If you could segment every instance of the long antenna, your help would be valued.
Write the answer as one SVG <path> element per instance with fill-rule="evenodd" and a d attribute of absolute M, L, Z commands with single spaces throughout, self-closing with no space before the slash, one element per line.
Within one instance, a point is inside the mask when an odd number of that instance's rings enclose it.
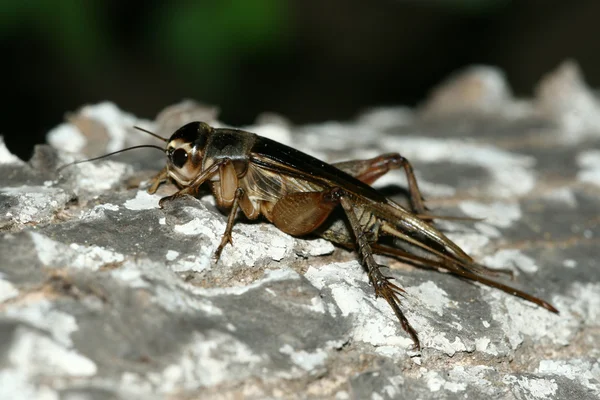
<path fill-rule="evenodd" d="M 159 150 L 163 153 L 164 149 L 158 146 L 152 145 L 138 145 L 134 146 L 120 150 L 89 159 L 76 161 L 69 163 L 58 168 L 56 171 L 59 172 L 65 168 L 74 165 L 94 161 L 118 154 L 123 152 L 135 149 L 144 148 L 154 148 Z M 163 138 L 157 137 L 159 138 L 164 140 Z"/>
<path fill-rule="evenodd" d="M 146 133 L 166 143 L 167 141 L 168 143 L 168 139 L 162 137 L 148 130 L 142 128 L 138 126 L 134 126 L 133 128 Z"/>

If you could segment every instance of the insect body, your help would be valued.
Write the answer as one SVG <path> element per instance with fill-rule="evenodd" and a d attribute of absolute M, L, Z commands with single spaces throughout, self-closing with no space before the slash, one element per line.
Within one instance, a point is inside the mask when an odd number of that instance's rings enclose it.
<path fill-rule="evenodd" d="M 192 122 L 178 129 L 166 143 L 167 166 L 152 180 L 149 192 L 154 193 L 159 185 L 170 178 L 181 188 L 174 195 L 161 199 L 161 205 L 173 198 L 188 194 L 195 195 L 204 183 L 209 185 L 219 207 L 230 209 L 226 228 L 215 254 L 217 261 L 225 245 L 232 243 L 231 234 L 238 208 L 248 219 L 255 219 L 262 215 L 281 230 L 295 236 L 314 234 L 344 246 L 356 249 L 378 297 L 383 297 L 390 305 L 405 331 L 412 337 L 416 348 L 420 350 L 419 337 L 400 309 L 400 298 L 404 291 L 383 273 L 373 257 L 374 253 L 388 255 L 424 267 L 443 270 L 464 278 L 484 283 L 525 299 L 554 312 L 558 312 L 552 305 L 538 298 L 494 280 L 489 276 L 498 274 L 477 263 L 430 222 L 437 217 L 428 216 L 410 163 L 397 153 L 383 155 L 373 159 L 343 162 L 331 165 L 292 148 L 249 132 L 233 129 L 218 129 L 201 122 Z M 404 168 L 408 179 L 412 211 L 406 209 L 372 188 L 370 184 L 391 169 Z"/>

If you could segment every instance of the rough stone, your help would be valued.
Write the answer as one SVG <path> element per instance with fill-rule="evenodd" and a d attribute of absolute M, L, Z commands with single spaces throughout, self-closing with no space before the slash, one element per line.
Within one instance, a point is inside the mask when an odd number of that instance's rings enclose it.
<path fill-rule="evenodd" d="M 176 189 L 166 184 L 154 195 L 146 194 L 143 183 L 164 164 L 164 156 L 153 150 L 137 150 L 107 159 L 56 170 L 59 165 L 137 144 L 157 143 L 155 139 L 131 128 L 137 124 L 166 136 L 176 126 L 201 117 L 218 126 L 217 109 L 188 102 L 170 107 L 155 121 L 142 121 L 108 103 L 85 107 L 47 135 L 50 145 L 40 146 L 29 163 L 17 159 L 0 143 L 0 399 L 304 398 L 446 398 L 598 398 L 600 394 L 600 270 L 597 263 L 600 229 L 600 125 L 598 100 L 571 61 L 544 78 L 534 99 L 515 99 L 501 72 L 478 66 L 448 80 L 419 109 L 389 108 L 367 111 L 353 121 L 294 126 L 282 118 L 267 116 L 246 129 L 291 145 L 329 161 L 366 157 L 397 150 L 412 161 L 430 209 L 439 214 L 484 218 L 478 222 L 440 221 L 443 231 L 478 260 L 494 268 L 508 268 L 514 272 L 514 284 L 553 303 L 561 311 L 559 316 L 500 291 L 429 270 L 422 270 L 382 257 L 400 286 L 407 290 L 402 306 L 424 345 L 420 356 L 411 351 L 412 343 L 383 299 L 376 299 L 356 255 L 320 239 L 296 239 L 263 222 L 235 224 L 232 246 L 226 247 L 218 265 L 211 259 L 227 221 L 210 196 L 178 199 L 160 210 L 158 200 Z M 376 185 L 400 201 L 405 201 L 403 173 L 394 170 Z"/>

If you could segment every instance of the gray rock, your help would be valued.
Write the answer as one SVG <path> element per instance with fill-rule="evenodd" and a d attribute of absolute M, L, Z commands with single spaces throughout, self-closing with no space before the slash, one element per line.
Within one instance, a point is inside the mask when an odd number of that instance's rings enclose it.
<path fill-rule="evenodd" d="M 490 267 L 511 269 L 515 275 L 514 284 L 553 303 L 560 311 L 559 316 L 500 291 L 429 270 L 422 270 L 382 257 L 400 286 L 408 291 L 402 306 L 424 345 L 420 356 L 411 351 L 411 343 L 384 300 L 376 299 L 356 256 L 321 239 L 294 239 L 266 223 L 236 223 L 233 235 L 234 246 L 227 246 L 218 265 L 211 258 L 225 227 L 226 217 L 217 210 L 211 197 L 183 198 L 158 208 L 158 199 L 175 191 L 174 185 L 164 185 L 155 196 L 145 193 L 143 182 L 164 165 L 163 155 L 153 150 L 138 150 L 98 162 L 75 165 L 56 173 L 57 166 L 135 144 L 155 143 L 154 139 L 130 128 L 137 124 L 167 136 L 174 127 L 201 116 L 217 126 L 217 109 L 187 102 L 167 108 L 155 122 L 141 121 L 108 103 L 85 107 L 47 135 L 50 145 L 38 147 L 31 162 L 18 161 L 0 142 L 0 399 L 305 398 L 597 398 L 600 394 L 600 270 L 597 263 L 600 228 L 600 103 L 584 83 L 576 66 L 569 62 L 542 80 L 535 99 L 514 99 L 500 71 L 485 67 L 473 67 L 436 89 L 430 100 L 417 109 L 393 108 L 370 110 L 349 123 L 332 122 L 298 127 L 272 114 L 248 129 L 330 161 L 370 156 L 396 150 L 412 161 L 431 210 L 439 214 L 485 218 L 477 222 L 439 222 L 446 233 L 474 257 Z M 376 185 L 404 202 L 402 172 L 393 171 Z"/>

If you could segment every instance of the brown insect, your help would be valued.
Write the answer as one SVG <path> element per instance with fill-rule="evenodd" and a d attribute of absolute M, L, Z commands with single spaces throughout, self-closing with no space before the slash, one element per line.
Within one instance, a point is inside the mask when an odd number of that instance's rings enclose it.
<path fill-rule="evenodd" d="M 392 308 L 403 328 L 412 338 L 416 349 L 421 350 L 418 335 L 402 312 L 399 299 L 405 292 L 381 271 L 382 267 L 373 258 L 374 253 L 391 256 L 418 266 L 446 271 L 460 277 L 483 283 L 527 300 L 556 313 L 557 309 L 546 301 L 492 279 L 498 273 L 477 263 L 458 246 L 432 225 L 432 220 L 440 217 L 428 215 L 410 163 L 398 153 L 390 153 L 371 159 L 328 164 L 297 150 L 274 141 L 246 131 L 234 129 L 214 128 L 203 122 L 192 122 L 178 129 L 168 140 L 148 132 L 166 142 L 167 166 L 152 180 L 148 191 L 153 194 L 161 184 L 171 178 L 181 189 L 173 195 L 162 198 L 159 205 L 182 195 L 197 195 L 201 185 L 208 184 L 219 207 L 230 209 L 226 228 L 215 254 L 217 261 L 225 245 L 232 242 L 232 229 L 239 209 L 251 220 L 262 216 L 284 232 L 294 236 L 317 235 L 348 248 L 356 248 L 377 297 L 383 297 Z M 408 179 L 411 211 L 384 196 L 369 185 L 390 170 L 403 167 Z"/>

